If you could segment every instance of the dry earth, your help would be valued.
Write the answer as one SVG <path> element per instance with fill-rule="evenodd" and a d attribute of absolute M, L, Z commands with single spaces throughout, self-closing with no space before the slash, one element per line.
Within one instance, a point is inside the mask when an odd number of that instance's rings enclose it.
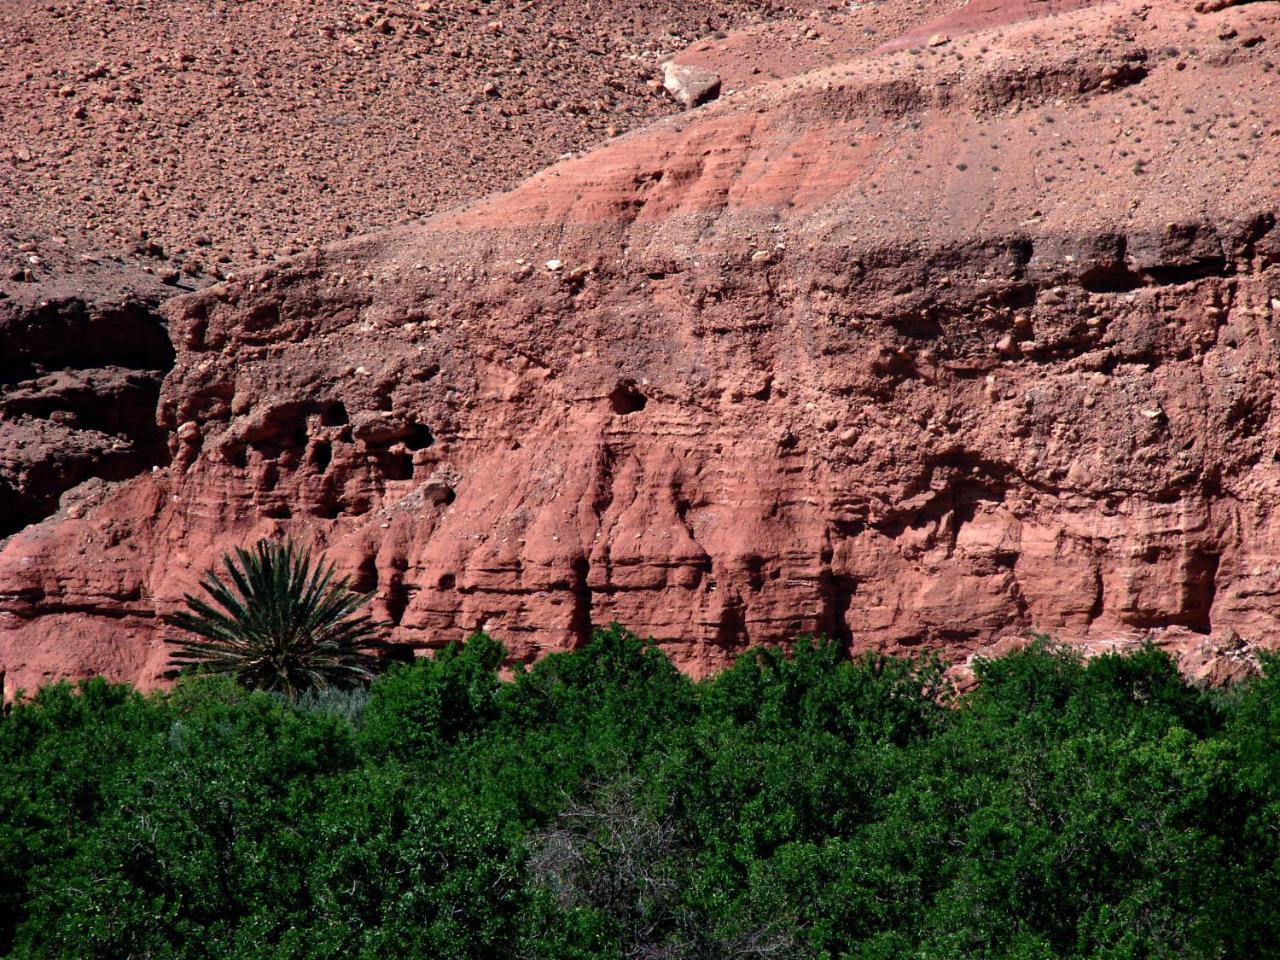
<path fill-rule="evenodd" d="M 715 104 L 656 122 L 554 166 L 512 190 L 413 225 L 318 249 L 169 303 L 176 364 L 160 390 L 159 419 L 172 460 L 125 482 L 88 481 L 68 492 L 54 515 L 0 542 L 0 659 L 14 684 L 91 671 L 153 684 L 164 666 L 159 621 L 223 546 L 288 531 L 326 546 L 372 590 L 398 641 L 419 650 L 488 628 L 524 659 L 579 643 L 589 623 L 616 619 L 657 638 L 693 673 L 716 668 L 750 642 L 783 642 L 813 629 L 892 653 L 938 646 L 954 659 L 1006 647 L 1039 630 L 1097 651 L 1155 638 L 1196 675 L 1219 680 L 1246 669 L 1251 648 L 1277 646 L 1280 426 L 1271 400 L 1280 366 L 1280 72 L 1280 3 L 1259 2 L 1204 11 L 1191 3 L 975 1 L 969 4 L 877 4 L 698 41 L 678 59 L 719 72 L 726 94 Z M 392 219 L 395 189 L 369 205 Z M 406 32 L 372 22 L 375 39 Z"/>
<path fill-rule="evenodd" d="M 516 183 L 566 153 L 579 151 L 677 108 L 653 84 L 658 59 L 713 31 L 771 18 L 822 13 L 813 23 L 836 18 L 823 4 L 754 0 L 684 3 L 668 0 L 520 2 L 447 0 L 371 4 L 346 0 L 192 0 L 19 2 L 0 5 L 0 41 L 9 52 L 0 67 L 0 282 L 28 267 L 37 282 L 88 257 L 118 256 L 161 273 L 177 270 L 186 286 L 344 237 L 402 223 Z M 33 266 L 18 245 L 34 243 L 42 263 Z"/>

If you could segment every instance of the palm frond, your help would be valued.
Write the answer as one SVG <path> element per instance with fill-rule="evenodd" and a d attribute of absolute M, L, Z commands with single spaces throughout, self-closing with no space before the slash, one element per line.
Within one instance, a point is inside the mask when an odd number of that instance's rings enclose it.
<path fill-rule="evenodd" d="M 222 557 L 223 575 L 211 568 L 199 583 L 206 596 L 185 595 L 186 609 L 167 618 L 169 625 L 180 632 L 168 640 L 175 648 L 169 663 L 175 667 L 197 667 L 234 676 L 244 686 L 278 692 L 293 700 L 309 691 L 357 685 L 371 679 L 378 662 L 369 650 L 377 643 L 380 625 L 360 611 L 373 596 L 352 591 L 349 578 L 336 579 L 336 566 L 313 560 L 309 550 L 299 548 L 291 541 L 260 540 L 250 551 L 240 547 Z"/>

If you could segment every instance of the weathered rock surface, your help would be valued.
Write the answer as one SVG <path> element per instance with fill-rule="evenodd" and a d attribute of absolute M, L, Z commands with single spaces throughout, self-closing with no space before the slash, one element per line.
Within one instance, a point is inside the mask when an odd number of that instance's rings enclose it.
<path fill-rule="evenodd" d="M 721 91 L 721 78 L 717 73 L 700 67 L 684 65 L 668 60 L 663 66 L 663 86 L 672 97 L 686 109 L 696 107 L 717 98 Z"/>
<path fill-rule="evenodd" d="M 818 630 L 887 652 L 938 646 L 957 659 L 1035 630 L 1097 648 L 1154 636 L 1214 672 L 1217 652 L 1275 645 L 1280 601 L 1276 379 L 1280 369 L 1280 140 L 1278 136 L 1280 4 L 1265 1 L 1193 17 L 1190 6 L 1114 1 L 1022 21 L 1050 5 L 1014 3 L 973 32 L 949 25 L 947 44 L 869 52 L 837 66 L 752 88 L 552 168 L 511 192 L 419 225 L 342 244 L 171 303 L 177 362 L 160 397 L 172 466 L 93 493 L 78 518 L 62 513 L 0 544 L 0 660 L 15 685 L 92 671 L 152 684 L 165 661 L 156 623 L 223 548 L 267 533 L 290 532 L 326 547 L 370 589 L 399 642 L 427 647 L 487 628 L 523 658 L 578 643 L 590 623 L 617 620 L 660 639 L 687 670 L 712 670 L 744 646 Z"/>
<path fill-rule="evenodd" d="M 18 296 L 0 295 L 0 540 L 57 510 L 60 495 L 88 479 L 120 480 L 168 461 L 167 436 L 156 424 L 155 411 L 162 379 L 172 366 L 174 353 L 164 323 L 156 311 L 159 283 L 152 277 L 111 271 L 110 278 L 88 271 L 83 278 L 96 287 L 95 294 L 63 284 L 34 283 L 23 287 Z"/>

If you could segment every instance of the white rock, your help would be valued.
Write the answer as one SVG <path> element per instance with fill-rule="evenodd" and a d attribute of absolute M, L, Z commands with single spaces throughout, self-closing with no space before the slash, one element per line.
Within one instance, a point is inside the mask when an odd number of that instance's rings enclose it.
<path fill-rule="evenodd" d="M 714 72 L 700 67 L 683 65 L 670 60 L 662 64 L 663 74 L 663 86 L 669 95 L 687 109 L 695 107 L 718 98 L 721 91 L 721 77 Z"/>

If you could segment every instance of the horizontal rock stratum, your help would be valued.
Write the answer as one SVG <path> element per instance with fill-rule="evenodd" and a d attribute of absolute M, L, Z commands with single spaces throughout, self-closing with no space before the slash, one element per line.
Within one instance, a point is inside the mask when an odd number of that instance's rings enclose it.
<path fill-rule="evenodd" d="M 1203 13 L 1190 4 L 974 2 L 946 22 L 830 67 L 741 90 L 550 168 L 513 191 L 413 226 L 341 244 L 169 303 L 176 359 L 158 406 L 173 462 L 118 485 L 100 484 L 67 510 L 0 542 L 0 659 L 14 687 L 92 671 L 152 685 L 165 664 L 161 620 L 224 548 L 281 532 L 322 546 L 371 591 L 397 642 L 425 648 L 485 628 L 522 659 L 578 644 L 590 624 L 615 620 L 659 640 L 686 670 L 713 670 L 745 647 L 819 631 L 877 651 L 940 648 L 953 659 L 1032 631 L 1094 646 L 1155 635 L 1184 650 L 1209 644 L 1275 646 L 1280 604 L 1280 412 L 1273 403 L 1280 364 L 1280 3 L 1258 2 Z"/>

